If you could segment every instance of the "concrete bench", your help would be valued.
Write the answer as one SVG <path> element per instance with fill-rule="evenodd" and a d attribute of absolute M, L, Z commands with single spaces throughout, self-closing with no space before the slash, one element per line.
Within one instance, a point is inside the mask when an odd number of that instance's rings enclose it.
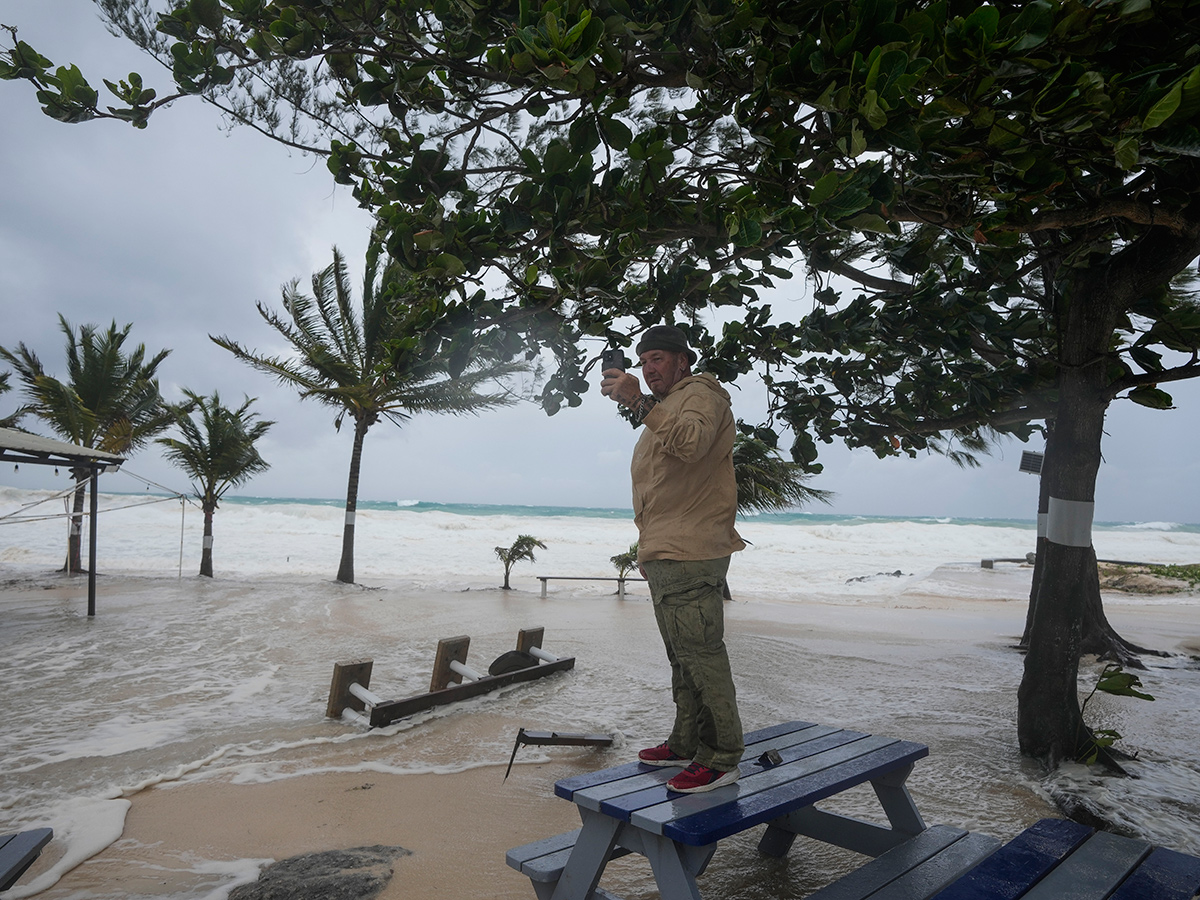
<path fill-rule="evenodd" d="M 645 582 L 644 578 L 622 577 L 608 577 L 600 576 L 596 577 L 580 576 L 537 576 L 541 584 L 541 598 L 547 598 L 547 583 L 551 580 L 603 581 L 614 581 L 618 583 L 618 593 L 619 599 L 625 599 L 625 583 L 630 582 Z"/>
<path fill-rule="evenodd" d="M 0 891 L 5 891 L 12 887 L 19 878 L 39 856 L 43 847 L 52 839 L 53 831 L 49 827 L 11 834 L 0 835 Z"/>

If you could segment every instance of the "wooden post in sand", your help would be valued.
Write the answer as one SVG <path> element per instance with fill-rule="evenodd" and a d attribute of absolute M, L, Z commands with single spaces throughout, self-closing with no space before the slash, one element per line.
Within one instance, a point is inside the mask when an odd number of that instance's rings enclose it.
<path fill-rule="evenodd" d="M 516 649 L 523 652 L 530 652 L 532 648 L 536 647 L 541 648 L 544 635 L 544 627 L 536 627 L 534 628 L 522 629 L 519 631 Z"/>
<path fill-rule="evenodd" d="M 373 663 L 372 659 L 363 659 L 336 663 L 327 707 L 326 717 L 337 718 L 341 716 L 344 708 L 349 707 L 357 712 L 363 712 L 366 706 L 365 702 L 350 691 L 351 684 L 356 684 L 365 689 L 369 687 Z"/>
<path fill-rule="evenodd" d="M 470 640 L 470 636 L 463 635 L 439 640 L 430 686 L 431 693 L 446 689 L 450 683 L 460 684 L 463 676 L 452 668 L 451 663 L 456 662 L 463 666 L 466 661 Z"/>

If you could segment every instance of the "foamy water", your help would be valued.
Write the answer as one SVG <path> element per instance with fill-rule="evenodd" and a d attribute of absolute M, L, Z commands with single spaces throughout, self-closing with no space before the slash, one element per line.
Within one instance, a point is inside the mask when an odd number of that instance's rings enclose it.
<path fill-rule="evenodd" d="M 343 514 L 334 506 L 299 504 L 225 504 L 216 516 L 215 580 L 197 578 L 200 516 L 190 509 L 183 524 L 184 574 L 179 579 L 180 509 L 176 502 L 108 512 L 101 520 L 98 616 L 86 617 L 85 580 L 57 576 L 66 530 L 61 520 L 0 528 L 0 671 L 3 675 L 0 793 L 0 830 L 51 825 L 58 859 L 50 871 L 4 896 L 88 900 L 124 897 L 120 884 L 79 897 L 54 884 L 61 874 L 119 838 L 130 798 L 143 788 L 217 778 L 256 783 L 316 772 L 448 773 L 507 763 L 517 727 L 613 733 L 619 740 L 595 765 L 616 765 L 644 742 L 658 742 L 670 715 L 667 667 L 643 585 L 619 603 L 610 583 L 555 582 L 544 601 L 535 575 L 612 575 L 608 560 L 637 536 L 627 519 L 573 515 L 466 515 L 401 507 L 359 511 L 356 587 L 334 583 Z M 746 728 L 802 718 L 924 742 L 932 748 L 909 782 L 925 818 L 1007 837 L 1043 815 L 1055 815 L 1051 794 L 1071 791 L 1130 832 L 1200 854 L 1200 670 L 1186 654 L 1152 662 L 1143 679 L 1155 703 L 1104 696 L 1089 707 L 1103 727 L 1116 727 L 1140 756 L 1137 781 L 1105 778 L 1075 766 L 1048 780 L 1015 750 L 1015 698 L 1022 660 L 1011 648 L 1023 625 L 1030 570 L 1011 563 L 982 571 L 980 558 L 1022 557 L 1033 547 L 1033 527 L 900 521 L 854 523 L 750 520 L 739 527 L 753 546 L 735 558 L 730 577 L 737 603 L 728 606 L 728 639 Z M 425 691 L 437 639 L 466 632 L 473 637 L 469 662 L 479 669 L 513 645 L 519 627 L 544 625 L 548 650 L 577 658 L 576 670 L 368 732 L 323 717 L 334 661 L 373 657 L 372 689 L 391 699 Z M 1127 637 L 1165 649 L 1200 651 L 1200 597 L 1108 599 L 1109 616 Z M 1168 562 L 1200 561 L 1200 533 L 1160 525 L 1096 531 L 1100 557 Z M 218 898 L 257 873 L 257 861 L 188 860 L 189 886 L 178 898 Z M 749 877 L 735 867 L 706 876 L 706 893 L 733 898 L 790 896 L 792 888 Z M 549 547 L 513 571 L 514 592 L 497 591 L 503 571 L 492 550 L 524 532 L 540 537 Z M 38 493 L 0 489 L 0 516 L 38 498 Z M 844 798 L 844 809 L 868 816 L 873 800 L 869 791 Z M 517 766 L 547 759 L 540 748 L 525 748 Z M 129 497 L 112 496 L 101 505 L 126 505 Z M 1080 683 L 1096 676 L 1086 665 Z"/>

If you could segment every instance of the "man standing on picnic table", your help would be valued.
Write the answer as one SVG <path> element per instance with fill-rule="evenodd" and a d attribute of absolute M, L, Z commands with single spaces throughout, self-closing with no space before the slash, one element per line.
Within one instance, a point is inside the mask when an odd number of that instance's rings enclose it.
<path fill-rule="evenodd" d="M 738 500 L 732 458 L 735 428 L 729 396 L 712 375 L 690 373 L 697 357 L 679 328 L 661 324 L 647 330 L 635 348 L 650 395 L 644 395 L 638 377 L 616 368 L 604 370 L 600 391 L 631 411 L 634 423 L 645 426 L 634 451 L 631 467 L 635 521 L 639 531 L 638 558 L 640 569 L 649 584 L 655 614 L 671 666 L 676 720 L 668 741 L 639 752 L 639 761 L 650 765 L 687 767 L 666 784 L 670 790 L 683 793 L 703 792 L 736 782 L 744 743 L 731 671 L 723 636 L 724 583 L 732 552 L 745 548 L 734 526 Z"/>

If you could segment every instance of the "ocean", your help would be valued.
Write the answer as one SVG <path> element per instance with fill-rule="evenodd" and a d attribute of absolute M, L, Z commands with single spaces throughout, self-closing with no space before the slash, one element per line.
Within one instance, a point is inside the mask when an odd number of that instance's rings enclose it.
<path fill-rule="evenodd" d="M 138 791 L 210 780 L 258 783 L 323 772 L 439 773 L 506 765 L 517 728 L 610 733 L 617 739 L 612 750 L 570 757 L 581 766 L 614 765 L 661 738 L 670 714 L 669 677 L 644 585 L 632 584 L 624 602 L 606 581 L 550 581 L 545 600 L 537 576 L 614 576 L 610 559 L 637 539 L 629 510 L 449 505 L 401 501 L 360 503 L 356 528 L 356 586 L 335 583 L 344 513 L 336 500 L 236 498 L 223 502 L 215 518 L 214 580 L 197 577 L 202 516 L 190 505 L 152 495 L 101 494 L 97 616 L 86 617 L 86 579 L 57 575 L 67 539 L 62 500 L 46 492 L 0 488 L 0 757 L 0 831 L 50 824 L 55 830 L 53 866 L 4 896 L 96 900 L 128 896 L 121 884 L 77 886 L 66 874 L 110 845 L 120 847 L 125 817 Z M 1055 797 L 1074 797 L 1124 831 L 1200 855 L 1200 595 L 1107 596 L 1109 617 L 1123 634 L 1172 653 L 1148 660 L 1142 680 L 1156 702 L 1100 696 L 1088 705 L 1096 725 L 1120 730 L 1138 779 L 1115 779 L 1075 765 L 1048 776 L 1015 751 L 1015 709 L 1022 657 L 1012 648 L 1023 624 L 1035 530 L 1033 522 L 845 517 L 807 513 L 748 517 L 738 524 L 750 546 L 732 562 L 726 635 L 747 729 L 799 718 L 920 741 L 932 748 L 908 782 L 926 819 L 1007 837 L 1055 810 Z M 473 637 L 468 664 L 480 668 L 513 645 L 519 627 L 545 626 L 547 650 L 578 659 L 574 672 L 439 709 L 373 732 L 323 716 L 333 664 L 344 659 L 373 658 L 373 690 L 391 699 L 426 691 L 436 640 L 460 633 Z M 1167 563 L 1200 562 L 1200 526 L 1171 523 L 1110 523 L 1094 529 L 1100 558 Z M 258 872 L 259 860 L 178 859 L 186 884 L 161 895 L 186 900 L 219 900 Z M 798 886 L 721 872 L 706 874 L 706 894 L 733 899 L 794 896 Z M 512 570 L 513 591 L 498 590 L 504 572 L 494 550 L 530 533 L 548 546 Z M 511 778 L 529 777 L 560 748 L 524 748 Z M 625 874 L 619 888 L 634 898 L 650 890 L 643 876 Z M 846 811 L 869 816 L 870 792 L 845 798 Z M 1100 668 L 1089 660 L 1080 671 L 1085 695 Z"/>

